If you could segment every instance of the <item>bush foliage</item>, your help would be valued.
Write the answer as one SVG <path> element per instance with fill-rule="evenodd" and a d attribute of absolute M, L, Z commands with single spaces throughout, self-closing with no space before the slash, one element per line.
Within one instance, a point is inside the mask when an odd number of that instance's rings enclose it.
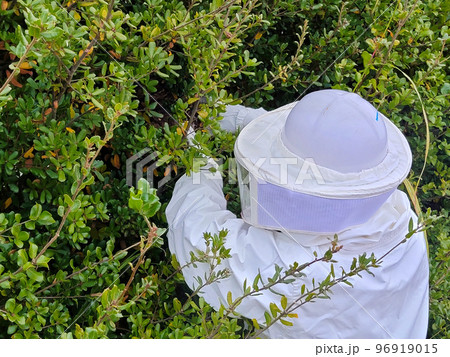
<path fill-rule="evenodd" d="M 148 0 L 144 1 L 87 1 L 13 0 L 0 2 L 0 317 L 0 338 L 67 337 L 85 338 L 116 337 L 176 338 L 185 337 L 246 337 L 261 329 L 254 320 L 246 326 L 232 314 L 240 299 L 230 296 L 229 307 L 216 312 L 183 284 L 181 268 L 166 248 L 164 211 L 171 194 L 171 183 L 156 192 L 143 180 L 131 191 L 126 182 L 126 160 L 144 148 L 158 153 L 159 160 L 154 175 L 160 178 L 192 171 L 192 160 L 204 155 L 227 159 L 232 153 L 234 135 L 220 131 L 218 121 L 227 103 L 272 109 L 295 100 L 301 95 L 324 87 L 359 92 L 403 130 L 413 150 L 413 168 L 405 186 L 417 211 L 442 216 L 428 232 L 431 274 L 429 338 L 450 338 L 448 204 L 449 184 L 449 137 L 450 79 L 448 71 L 449 2 L 444 0 L 390 1 L 235 0 L 193 1 Z M 211 251 L 194 253 L 192 263 L 211 259 L 217 263 L 229 254 L 223 246 L 226 232 L 204 234 Z M 288 309 L 282 299 L 268 314 L 267 324 L 282 318 L 289 325 Z M 239 208 L 236 186 L 226 187 L 231 210 Z M 189 147 L 185 136 L 190 127 L 195 129 L 196 147 Z M 341 277 L 331 277 L 329 282 L 310 294 L 321 295 Z M 374 257 L 359 257 L 360 265 L 376 265 Z M 209 282 L 226 276 L 226 270 L 211 273 Z M 295 272 L 274 272 L 276 282 Z M 328 256 L 317 259 L 332 259 L 333 247 Z M 257 281 L 248 292 L 258 289 Z"/>

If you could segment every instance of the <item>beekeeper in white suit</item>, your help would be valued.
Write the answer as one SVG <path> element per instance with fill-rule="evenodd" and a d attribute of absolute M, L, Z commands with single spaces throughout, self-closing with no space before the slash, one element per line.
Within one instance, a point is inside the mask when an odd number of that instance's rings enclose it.
<path fill-rule="evenodd" d="M 408 175 L 411 165 L 411 152 L 406 139 L 393 123 L 359 95 L 338 90 L 321 90 L 307 95 L 299 101 L 270 112 L 237 106 L 228 107 L 221 125 L 224 129 L 232 131 L 242 128 L 234 147 L 238 168 L 243 220 L 227 210 L 219 172 L 211 176 L 208 165 L 200 171 L 200 178 L 184 176 L 176 183 L 172 199 L 167 209 L 169 247 L 182 265 L 190 261 L 190 252 L 205 249 L 203 232 L 215 233 L 227 228 L 226 247 L 231 249 L 231 256 L 220 268 L 228 267 L 231 276 L 202 289 L 204 299 L 215 308 L 226 303 L 227 292 L 231 291 L 234 298 L 242 295 L 244 280 L 251 283 L 259 272 L 265 281 L 274 274 L 275 264 L 287 270 L 293 262 L 304 263 L 313 261 L 315 251 L 321 257 L 328 249 L 335 233 L 342 248 L 335 256 L 335 271 L 340 265 L 348 272 L 353 258 L 365 252 L 380 257 L 405 238 L 410 218 L 417 222 L 406 194 L 396 189 Z M 290 319 L 294 326 L 285 326 L 278 321 L 269 328 L 265 336 L 272 338 L 426 338 L 428 318 L 428 262 L 423 233 L 417 233 L 386 256 L 379 268 L 371 269 L 375 276 L 364 273 L 349 280 L 353 285 L 340 284 L 333 287 L 331 299 L 318 299 L 297 309 L 298 318 Z M 310 284 L 312 278 L 319 283 L 330 271 L 330 263 L 321 262 L 311 265 L 305 272 L 307 276 L 289 284 L 281 284 L 275 289 L 291 302 L 300 296 L 300 286 Z M 280 297 L 266 290 L 261 296 L 245 298 L 237 311 L 264 324 L 264 315 L 272 301 L 279 305 Z M 201 264 L 196 268 L 190 266 L 183 270 L 186 283 L 193 289 L 198 283 L 194 277 L 203 277 L 207 268 Z"/>

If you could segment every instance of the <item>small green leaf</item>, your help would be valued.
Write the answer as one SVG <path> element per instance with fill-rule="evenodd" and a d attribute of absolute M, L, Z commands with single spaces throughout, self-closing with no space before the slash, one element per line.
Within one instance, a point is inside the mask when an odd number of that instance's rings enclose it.
<path fill-rule="evenodd" d="M 176 312 L 179 312 L 181 310 L 182 306 L 180 301 L 176 298 L 174 298 L 173 301 L 174 308 Z"/>
<path fill-rule="evenodd" d="M 64 201 L 68 206 L 72 206 L 73 204 L 73 202 L 70 196 L 66 194 L 64 194 Z"/>
<path fill-rule="evenodd" d="M 94 105 L 100 109 L 103 110 L 103 105 L 98 101 L 94 98 L 92 96 L 91 100 Z"/>
<path fill-rule="evenodd" d="M 29 255 L 31 259 L 34 259 L 36 257 L 38 249 L 38 246 L 36 244 L 32 243 L 30 243 L 29 251 Z"/>
<path fill-rule="evenodd" d="M 63 170 L 58 170 L 58 181 L 63 182 L 67 181 L 66 180 L 65 174 Z"/>
<path fill-rule="evenodd" d="M 44 267 L 48 268 L 48 263 L 51 259 L 51 258 L 44 256 L 46 255 L 41 255 L 37 260 L 36 262 L 37 266 Z"/>
<path fill-rule="evenodd" d="M 227 301 L 228 305 L 232 305 L 232 294 L 230 290 L 227 294 Z"/>
<path fill-rule="evenodd" d="M 25 222 L 25 227 L 30 230 L 34 230 L 35 228 L 35 222 L 33 221 L 29 221 Z"/>
<path fill-rule="evenodd" d="M 364 68 L 366 68 L 368 67 L 372 57 L 372 55 L 366 51 L 363 51 L 361 55 L 363 59 L 363 64 Z"/>
<path fill-rule="evenodd" d="M 40 204 L 36 203 L 31 209 L 30 213 L 30 217 L 29 218 L 34 221 L 38 219 L 42 211 L 42 206 Z"/>
<path fill-rule="evenodd" d="M 122 41 L 126 41 L 127 39 L 128 38 L 124 35 L 118 32 L 115 32 L 115 35 L 118 40 Z"/>
<path fill-rule="evenodd" d="M 73 204 L 71 208 L 72 213 L 73 212 L 77 210 L 81 207 L 81 201 L 78 199 L 76 199 Z"/>
<path fill-rule="evenodd" d="M 7 300 L 5 304 L 5 309 L 10 312 L 14 312 L 15 306 L 15 299 L 13 298 L 11 298 Z"/>
<path fill-rule="evenodd" d="M 156 202 L 155 204 L 150 204 L 146 203 L 142 208 L 142 214 L 143 214 L 147 217 L 152 217 L 157 213 L 161 206 L 160 202 Z"/>
<path fill-rule="evenodd" d="M 293 323 L 289 321 L 281 319 L 280 320 L 280 321 L 283 325 L 288 326 L 293 326 Z"/>
<path fill-rule="evenodd" d="M 36 281 L 38 282 L 42 282 L 44 277 L 42 273 L 38 272 L 33 268 L 31 268 L 26 271 L 27 276 L 31 279 L 32 282 Z"/>
<path fill-rule="evenodd" d="M 281 299 L 281 306 L 283 309 L 284 310 L 286 309 L 287 305 L 287 298 L 284 296 L 282 296 Z"/>
<path fill-rule="evenodd" d="M 199 97 L 192 97 L 194 98 L 189 98 L 187 102 L 189 104 L 191 104 L 199 100 L 201 98 Z"/>
<path fill-rule="evenodd" d="M 271 324 L 272 320 L 272 319 L 269 313 L 267 311 L 265 312 L 264 313 L 265 321 L 267 326 L 269 326 Z"/>
<path fill-rule="evenodd" d="M 42 225 L 49 225 L 55 223 L 55 221 L 52 216 L 48 211 L 43 211 L 45 212 L 42 212 L 37 222 Z"/>
<path fill-rule="evenodd" d="M 0 288 L 3 289 L 9 289 L 11 286 L 11 284 L 9 280 L 5 281 L 1 283 L 0 284 Z"/>
<path fill-rule="evenodd" d="M 131 196 L 128 203 L 129 207 L 130 208 L 138 212 L 142 209 L 143 205 L 143 201 L 135 196 Z"/>
<path fill-rule="evenodd" d="M 275 318 L 280 311 L 277 305 L 273 303 L 270 303 L 270 311 L 273 317 Z"/>
<path fill-rule="evenodd" d="M 409 221 L 408 228 L 409 232 L 413 231 L 413 220 L 411 217 Z"/>
<path fill-rule="evenodd" d="M 63 217 L 65 211 L 64 206 L 63 207 L 62 205 L 58 207 L 57 212 L 60 217 Z"/>

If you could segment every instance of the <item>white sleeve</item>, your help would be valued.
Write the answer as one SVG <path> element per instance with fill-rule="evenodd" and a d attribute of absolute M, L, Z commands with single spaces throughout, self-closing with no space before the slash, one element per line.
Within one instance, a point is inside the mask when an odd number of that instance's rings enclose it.
<path fill-rule="evenodd" d="M 255 109 L 246 107 L 241 105 L 228 105 L 225 112 L 221 114 L 223 118 L 219 123 L 222 129 L 233 133 L 237 130 L 243 128 L 253 120 L 258 117 L 268 112 L 262 108 Z"/>
<path fill-rule="evenodd" d="M 205 170 L 199 172 L 190 177 L 183 175 L 176 184 L 172 198 L 166 210 L 166 214 L 169 228 L 168 234 L 169 248 L 171 253 L 175 254 L 179 263 L 183 265 L 189 262 L 191 258 L 190 252 L 205 249 L 203 232 L 217 233 L 224 228 L 228 230 L 225 246 L 230 249 L 231 258 L 224 260 L 219 269 L 227 268 L 231 276 L 202 289 L 204 299 L 215 308 L 219 308 L 221 303 L 226 304 L 227 293 L 231 290 L 233 299 L 243 295 L 243 283 L 246 278 L 250 287 L 258 272 L 268 269 L 273 272 L 273 265 L 278 256 L 272 232 L 250 226 L 226 209 L 226 201 L 222 191 L 223 183 L 220 173 L 213 174 Z M 210 270 L 207 263 L 199 263 L 196 268 L 191 265 L 182 270 L 186 282 L 189 287 L 194 289 L 199 285 L 195 278 L 200 276 L 204 282 L 204 275 Z M 247 316 L 255 316 L 262 318 L 267 306 L 260 297 L 258 302 L 251 298 L 248 302 L 242 304 L 241 311 L 245 311 Z"/>

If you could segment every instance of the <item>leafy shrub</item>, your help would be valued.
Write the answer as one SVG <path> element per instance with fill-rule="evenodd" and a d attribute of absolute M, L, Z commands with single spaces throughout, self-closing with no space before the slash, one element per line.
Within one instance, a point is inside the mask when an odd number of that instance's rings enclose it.
<path fill-rule="evenodd" d="M 131 192 L 126 183 L 126 159 L 148 147 L 160 157 L 154 176 L 165 177 L 169 163 L 175 176 L 192 169 L 192 160 L 205 155 L 227 159 L 231 154 L 235 136 L 219 130 L 217 117 L 227 104 L 242 101 L 247 105 L 274 108 L 297 99 L 300 94 L 326 87 L 357 91 L 389 115 L 407 136 L 414 153 L 414 165 L 407 186 L 416 207 L 444 216 L 429 233 L 431 277 L 430 337 L 449 337 L 448 265 L 449 257 L 448 224 L 448 116 L 450 85 L 448 70 L 448 1 L 389 2 L 380 0 L 344 2 L 329 0 L 316 4 L 311 1 L 168 1 L 164 0 L 64 2 L 63 6 L 47 0 L 2 1 L 0 31 L 0 205 L 0 325 L 0 337 L 153 337 L 242 337 L 259 331 L 252 320 L 247 327 L 226 308 L 216 312 L 184 286 L 180 267 L 170 255 L 164 240 L 164 209 L 171 195 L 171 184 L 156 192 L 143 183 Z M 226 259 L 225 232 L 205 236 L 217 259 Z M 236 187 L 227 186 L 230 208 L 239 208 Z M 269 319 L 285 318 L 283 300 L 270 313 Z M 190 127 L 195 128 L 196 148 L 189 147 L 185 138 Z M 211 279 L 221 279 L 227 272 L 212 272 Z M 361 263 L 376 264 L 372 257 L 363 257 Z M 207 258 L 199 252 L 191 264 Z M 230 297 L 231 306 L 240 298 Z M 290 272 L 278 272 L 279 279 Z"/>

